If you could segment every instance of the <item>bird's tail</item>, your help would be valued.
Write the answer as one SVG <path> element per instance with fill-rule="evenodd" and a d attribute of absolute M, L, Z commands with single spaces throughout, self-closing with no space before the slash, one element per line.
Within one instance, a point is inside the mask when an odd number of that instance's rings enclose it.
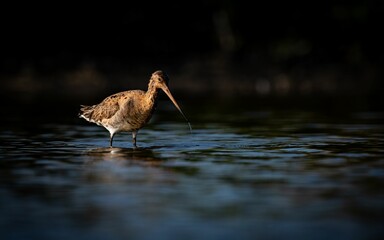
<path fill-rule="evenodd" d="M 78 115 L 81 118 L 83 118 L 88 121 L 91 121 L 94 109 L 95 106 L 89 106 L 81 105 L 80 111 Z"/>

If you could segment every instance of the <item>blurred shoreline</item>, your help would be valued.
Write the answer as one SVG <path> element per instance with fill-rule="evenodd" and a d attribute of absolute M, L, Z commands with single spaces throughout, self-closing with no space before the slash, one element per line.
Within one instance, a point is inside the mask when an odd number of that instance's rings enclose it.
<path fill-rule="evenodd" d="M 384 97 L 381 93 L 382 88 L 376 78 L 376 72 L 364 71 L 354 75 L 350 72 L 320 68 L 313 72 L 308 69 L 302 69 L 306 74 L 301 75 L 294 72 L 283 73 L 276 70 L 268 75 L 262 75 L 258 71 L 243 67 L 221 65 L 216 62 L 191 62 L 181 67 L 165 68 L 170 78 L 170 88 L 174 96 L 193 123 L 199 120 L 199 116 L 213 112 L 227 114 L 235 114 L 239 112 L 282 111 L 296 110 L 301 111 L 323 112 L 333 115 L 340 116 L 354 112 L 384 111 Z M 87 63 L 73 69 L 41 74 L 27 68 L 17 74 L 1 77 L 1 107 L 4 115 L 2 122 L 12 124 L 22 121 L 36 122 L 74 122 L 78 121 L 77 115 L 80 105 L 90 105 L 99 103 L 106 97 L 117 92 L 134 89 L 146 90 L 150 75 L 156 68 L 150 67 L 136 68 L 135 70 L 103 71 L 95 65 Z M 160 103 L 158 107 L 158 111 L 169 111 L 173 109 L 165 95 L 162 92 L 159 96 Z"/>
<path fill-rule="evenodd" d="M 193 59 L 178 65 L 161 66 L 134 66 L 121 64 L 120 69 L 114 69 L 92 62 L 86 62 L 72 68 L 55 70 L 50 72 L 40 72 L 33 68 L 26 66 L 16 73 L 0 75 L 1 87 L 1 98 L 11 100 L 7 102 L 21 103 L 36 102 L 48 99 L 52 101 L 87 102 L 101 101 L 105 97 L 116 92 L 134 89 L 146 90 L 150 75 L 158 69 L 164 70 L 170 76 L 170 90 L 186 99 L 209 98 L 228 99 L 245 97 L 264 98 L 279 98 L 283 99 L 296 98 L 330 97 L 335 98 L 366 98 L 377 101 L 378 106 L 383 104 L 382 92 L 383 88 L 379 69 L 371 67 L 353 69 L 349 66 L 323 65 L 304 67 L 297 66 L 286 71 L 280 66 L 269 66 L 263 69 L 256 65 L 248 64 L 240 64 L 216 57 L 203 59 Z"/>

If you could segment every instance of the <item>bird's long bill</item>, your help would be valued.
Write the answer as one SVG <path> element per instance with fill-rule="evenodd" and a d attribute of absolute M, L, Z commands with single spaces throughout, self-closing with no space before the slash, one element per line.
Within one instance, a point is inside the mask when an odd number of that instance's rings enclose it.
<path fill-rule="evenodd" d="M 189 121 L 182 111 L 181 109 L 174 98 L 173 97 L 167 86 L 162 86 L 162 89 L 167 95 L 173 103 L 175 106 L 179 111 L 187 122 L 189 126 L 191 132 L 192 132 L 192 128 Z"/>

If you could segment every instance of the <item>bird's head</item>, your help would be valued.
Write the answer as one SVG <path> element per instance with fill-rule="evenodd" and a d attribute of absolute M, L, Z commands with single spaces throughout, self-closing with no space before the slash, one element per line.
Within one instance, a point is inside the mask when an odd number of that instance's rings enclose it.
<path fill-rule="evenodd" d="M 181 110 L 177 103 L 173 97 L 168 87 L 169 81 L 169 79 L 166 73 L 160 70 L 158 70 L 153 73 L 150 79 L 149 86 L 149 88 L 156 89 L 160 89 L 164 91 L 171 100 L 178 110 L 181 111 Z"/>
<path fill-rule="evenodd" d="M 155 88 L 164 90 L 164 88 L 167 88 L 168 90 L 169 80 L 169 79 L 166 73 L 160 70 L 158 70 L 153 73 L 150 80 L 150 84 L 152 84 Z"/>
<path fill-rule="evenodd" d="M 190 124 L 188 120 L 184 114 L 174 98 L 173 97 L 168 87 L 169 85 L 169 79 L 167 75 L 167 74 L 160 70 L 159 70 L 153 73 L 150 80 L 150 83 L 148 83 L 157 89 L 159 89 L 163 90 L 173 103 L 175 106 L 186 120 L 191 130 L 191 128 Z"/>

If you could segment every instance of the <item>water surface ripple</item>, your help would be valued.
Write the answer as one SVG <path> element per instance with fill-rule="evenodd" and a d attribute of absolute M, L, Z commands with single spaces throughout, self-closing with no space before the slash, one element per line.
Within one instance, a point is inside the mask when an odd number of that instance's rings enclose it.
<path fill-rule="evenodd" d="M 373 239 L 383 234 L 384 210 L 384 134 L 383 115 L 376 113 L 355 113 L 341 120 L 328 117 L 303 113 L 246 112 L 236 116 L 227 116 L 220 121 L 208 116 L 193 124 L 193 134 L 189 134 L 188 128 L 179 121 L 156 122 L 138 133 L 138 149 L 133 149 L 130 134 L 119 134 L 115 137 L 114 148 L 108 148 L 108 133 L 102 128 L 85 123 L 41 123 L 32 129 L 24 127 L 1 128 L 0 181 L 0 231 L 2 239 L 221 239 Z"/>

